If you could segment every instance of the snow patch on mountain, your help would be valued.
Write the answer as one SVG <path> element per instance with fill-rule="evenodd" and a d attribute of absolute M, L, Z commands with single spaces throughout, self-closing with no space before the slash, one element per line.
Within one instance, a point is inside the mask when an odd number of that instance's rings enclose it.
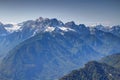
<path fill-rule="evenodd" d="M 60 29 L 66 32 L 69 31 L 74 31 L 76 30 L 66 27 L 59 27 Z"/>
<path fill-rule="evenodd" d="M 55 27 L 48 27 L 44 30 L 47 32 L 51 32 L 55 30 Z"/>
<path fill-rule="evenodd" d="M 11 24 L 14 26 L 6 27 L 5 28 L 6 30 L 11 33 L 15 31 L 16 31 L 20 30 L 21 26 L 17 24 Z"/>

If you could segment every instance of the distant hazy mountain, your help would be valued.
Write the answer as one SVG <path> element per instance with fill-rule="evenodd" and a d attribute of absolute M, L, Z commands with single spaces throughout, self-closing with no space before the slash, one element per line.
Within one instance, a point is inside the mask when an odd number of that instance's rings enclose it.
<path fill-rule="evenodd" d="M 93 28 L 95 28 L 102 31 L 107 32 L 109 32 L 119 37 L 120 37 L 120 25 L 114 26 L 111 27 L 107 26 L 106 27 L 102 25 L 98 25 Z"/>
<path fill-rule="evenodd" d="M 105 63 L 114 67 L 120 69 L 120 53 L 116 54 L 115 54 L 107 56 L 101 59 L 101 62 Z"/>
<path fill-rule="evenodd" d="M 99 63 L 95 61 L 91 61 L 93 62 L 88 62 L 85 66 L 85 67 L 78 70 L 74 70 L 69 74 L 65 76 L 58 80 L 120 80 L 120 70 L 114 68 L 108 65 L 103 63 Z"/>

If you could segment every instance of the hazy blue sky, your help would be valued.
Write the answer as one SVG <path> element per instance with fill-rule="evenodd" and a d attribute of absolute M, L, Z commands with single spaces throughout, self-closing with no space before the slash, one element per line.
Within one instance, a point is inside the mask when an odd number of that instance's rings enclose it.
<path fill-rule="evenodd" d="M 101 24 L 99 23 L 106 25 L 115 25 L 120 24 L 120 0 L 0 0 L 0 21 L 4 22 L 5 23 L 13 22 L 17 23 L 22 22 L 26 20 L 35 19 L 41 16 L 41 17 L 48 18 L 56 18 L 64 22 L 72 21 L 72 20 L 76 22 L 77 24 L 80 23 L 86 24 L 88 25 L 92 25 Z"/>

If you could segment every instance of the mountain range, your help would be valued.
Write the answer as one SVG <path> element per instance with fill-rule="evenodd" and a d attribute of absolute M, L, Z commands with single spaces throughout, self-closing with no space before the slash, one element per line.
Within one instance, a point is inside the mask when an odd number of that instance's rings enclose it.
<path fill-rule="evenodd" d="M 0 23 L 0 55 L 2 59 L 10 50 L 23 41 L 29 38 L 34 36 L 35 35 L 40 32 L 44 32 L 46 31 L 50 32 L 56 30 L 60 31 L 59 30 L 59 29 L 63 31 L 62 33 L 63 35 L 65 31 L 69 31 L 72 30 L 78 33 L 82 40 L 83 40 L 94 49 L 96 49 L 96 52 L 108 54 L 116 53 L 119 52 L 118 48 L 120 47 L 116 44 L 119 44 L 119 39 L 116 39 L 120 37 L 120 26 L 107 27 L 101 26 L 103 25 L 99 25 L 92 27 L 87 27 L 83 24 L 77 25 L 72 21 L 70 22 L 64 23 L 61 21 L 54 18 L 54 19 L 43 18 L 41 17 L 35 20 L 31 20 L 25 21 L 21 23 L 15 24 L 4 24 Z M 114 42 L 112 43 L 114 44 L 110 44 L 109 41 L 110 43 L 111 37 Z M 110 48 L 105 49 L 106 46 Z M 111 49 L 113 48 L 117 49 L 115 50 Z M 107 39 L 102 39 L 102 38 L 106 38 Z M 90 40 L 94 40 L 95 41 L 90 41 Z M 114 39 L 113 37 L 115 37 L 115 41 Z M 98 46 L 100 47 L 95 47 Z M 107 41 L 108 43 L 106 43 Z"/>
<path fill-rule="evenodd" d="M 106 27 L 99 25 L 92 27 L 88 27 L 83 24 L 79 24 L 79 25 L 75 24 L 73 21 L 65 23 L 61 21 L 56 19 L 52 19 L 44 18 L 40 17 L 39 19 L 33 20 L 24 21 L 24 22 L 17 24 L 4 24 L 0 23 L 0 54 L 1 58 L 0 73 L 0 79 L 3 80 L 54 80 L 58 79 L 72 70 L 77 69 L 80 67 L 83 67 L 86 62 L 93 60 L 99 60 L 103 57 L 111 54 L 118 53 L 120 52 L 120 46 L 119 48 L 120 40 L 120 26 Z"/>

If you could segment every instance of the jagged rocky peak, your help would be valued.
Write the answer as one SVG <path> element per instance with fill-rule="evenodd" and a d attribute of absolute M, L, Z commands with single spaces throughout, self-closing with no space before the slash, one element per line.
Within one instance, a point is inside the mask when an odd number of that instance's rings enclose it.
<path fill-rule="evenodd" d="M 65 26 L 69 27 L 74 26 L 76 25 L 74 21 L 70 21 L 70 22 L 65 23 Z"/>
<path fill-rule="evenodd" d="M 80 29 L 89 29 L 85 26 L 87 25 L 81 24 L 78 25 Z"/>
<path fill-rule="evenodd" d="M 110 30 L 115 26 L 105 26 L 101 24 L 99 25 L 97 25 L 92 28 L 99 30 L 106 32 L 112 31 Z"/>
<path fill-rule="evenodd" d="M 51 25 L 53 25 L 55 27 L 59 27 L 64 26 L 64 23 L 62 21 L 55 19 L 57 18 L 52 18 L 54 19 L 51 19 Z"/>
<path fill-rule="evenodd" d="M 85 24 L 79 24 L 79 26 L 86 27 Z"/>
<path fill-rule="evenodd" d="M 55 18 L 50 19 L 48 18 L 39 17 L 39 18 L 35 20 L 36 25 L 47 27 L 47 26 L 50 27 L 59 27 L 64 26 L 64 23 L 62 21 L 58 20 Z"/>
<path fill-rule="evenodd" d="M 59 21 L 62 22 L 59 20 L 58 20 L 55 18 L 50 19 L 48 18 L 39 17 L 39 18 L 34 21 L 40 22 L 45 21 L 46 21 L 59 22 Z"/>
<path fill-rule="evenodd" d="M 119 30 L 120 29 L 120 25 L 115 25 L 117 26 L 114 26 L 110 29 Z"/>
<path fill-rule="evenodd" d="M 36 22 L 48 21 L 49 21 L 49 18 L 38 17 L 40 18 L 36 19 Z"/>

